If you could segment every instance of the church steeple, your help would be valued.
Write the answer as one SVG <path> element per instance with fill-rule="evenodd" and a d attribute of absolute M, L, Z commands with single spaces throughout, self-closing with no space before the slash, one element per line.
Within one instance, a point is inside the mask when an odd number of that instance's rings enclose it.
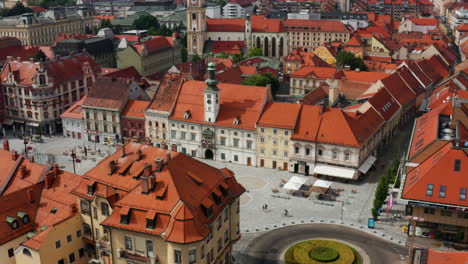
<path fill-rule="evenodd" d="M 215 76 L 215 65 L 212 61 L 208 65 L 208 71 L 209 75 L 207 80 L 205 82 L 207 86 L 204 91 L 205 121 L 213 123 L 216 122 L 217 114 L 218 116 L 220 106 L 219 99 L 219 90 L 217 86 L 218 82 Z"/>

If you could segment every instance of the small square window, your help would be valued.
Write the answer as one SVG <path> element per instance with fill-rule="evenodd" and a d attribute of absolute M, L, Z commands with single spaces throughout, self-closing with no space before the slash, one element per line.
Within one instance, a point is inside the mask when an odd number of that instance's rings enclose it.
<path fill-rule="evenodd" d="M 441 184 L 439 191 L 439 197 L 441 198 L 445 198 L 446 196 L 446 186 L 442 185 Z"/>
<path fill-rule="evenodd" d="M 61 247 L 61 241 L 59 240 L 55 242 L 55 246 L 57 250 L 59 248 Z"/>
<path fill-rule="evenodd" d="M 81 228 L 80 230 L 77 230 L 76 233 L 77 238 L 80 238 L 82 234 Z"/>
<path fill-rule="evenodd" d="M 74 263 L 75 261 L 75 255 L 76 254 L 73 253 L 69 254 L 69 261 L 70 263 Z"/>
<path fill-rule="evenodd" d="M 79 254 L 79 256 L 80 258 L 84 256 L 84 248 L 80 248 L 78 252 Z"/>
<path fill-rule="evenodd" d="M 15 249 L 11 248 L 9 249 L 8 250 L 8 257 L 10 258 L 14 256 L 14 250 Z"/>
<path fill-rule="evenodd" d="M 72 242 L 72 235 L 67 235 L 67 241 L 68 243 Z"/>
<path fill-rule="evenodd" d="M 429 184 L 427 185 L 426 194 L 428 196 L 432 196 L 433 192 L 433 186 L 434 188 L 433 184 Z"/>

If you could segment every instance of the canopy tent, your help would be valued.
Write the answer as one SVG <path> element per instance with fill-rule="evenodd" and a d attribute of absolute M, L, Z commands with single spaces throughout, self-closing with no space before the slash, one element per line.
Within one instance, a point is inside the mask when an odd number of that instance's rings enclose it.
<path fill-rule="evenodd" d="M 372 166 L 375 163 L 376 159 L 377 158 L 371 155 L 362 163 L 358 170 L 364 174 L 368 172 L 368 171 Z"/>
<path fill-rule="evenodd" d="M 310 191 L 315 192 L 321 194 L 322 194 L 326 193 L 328 189 L 329 189 L 332 184 L 332 182 L 324 180 L 320 180 L 320 179 L 316 181 L 315 181 Z"/>
<path fill-rule="evenodd" d="M 296 191 L 300 189 L 302 185 L 303 185 L 307 182 L 307 178 L 303 176 L 292 176 L 288 181 L 283 187 L 285 189 L 296 190 Z"/>
<path fill-rule="evenodd" d="M 316 164 L 313 173 L 315 174 L 326 175 L 331 176 L 348 179 L 354 179 L 356 173 L 355 169 L 343 167 L 324 164 Z"/>

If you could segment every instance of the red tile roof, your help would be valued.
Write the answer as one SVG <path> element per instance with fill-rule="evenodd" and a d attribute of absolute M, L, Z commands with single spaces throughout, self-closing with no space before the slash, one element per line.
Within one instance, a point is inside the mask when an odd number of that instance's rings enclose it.
<path fill-rule="evenodd" d="M 317 55 L 315 53 L 302 51 L 302 49 L 295 49 L 289 53 L 284 59 L 285 62 L 299 63 L 303 66 L 325 67 L 329 67 L 332 65 L 330 65 Z"/>
<path fill-rule="evenodd" d="M 153 110 L 167 112 L 171 112 L 174 106 L 181 87 L 185 80 L 181 73 L 172 73 L 168 72 L 163 76 L 163 79 L 160 83 L 157 91 L 151 102 L 148 107 L 149 110 Z"/>
<path fill-rule="evenodd" d="M 153 36 L 153 38 L 142 42 L 140 42 L 133 44 L 133 48 L 139 53 L 137 54 L 143 55 L 144 52 L 148 55 L 159 52 L 160 50 L 165 48 L 172 47 L 174 38 L 172 37 L 157 36 Z"/>
<path fill-rule="evenodd" d="M 55 47 L 57 43 L 66 40 L 71 39 L 78 40 L 87 39 L 95 37 L 96 36 L 92 34 L 88 34 L 70 33 L 59 33 L 51 45 L 53 47 Z"/>
<path fill-rule="evenodd" d="M 286 129 L 294 129 L 298 116 L 301 106 L 300 104 L 295 104 L 275 102 L 267 103 L 257 123 L 257 126 L 264 127 L 272 127 Z"/>
<path fill-rule="evenodd" d="M 79 119 L 81 120 L 83 119 L 82 108 L 83 107 L 81 107 L 87 96 L 86 95 L 78 101 L 69 108 L 62 114 L 61 113 L 60 117 L 65 118 Z"/>
<path fill-rule="evenodd" d="M 112 214 L 101 224 L 123 229 L 160 236 L 167 241 L 178 243 L 189 243 L 202 240 L 211 232 L 207 225 L 212 223 L 229 202 L 234 198 L 240 196 L 245 190 L 235 179 L 232 173 L 226 170 L 220 170 L 182 154 L 176 153 L 150 146 L 132 142 L 126 145 L 126 156 L 121 158 L 122 151 L 117 152 L 105 159 L 83 177 L 119 189 L 127 190 L 115 204 Z M 150 165 L 154 166 L 156 158 L 163 158 L 164 164 L 161 171 L 156 173 L 152 167 L 148 172 L 148 176 L 156 174 L 155 183 L 155 188 L 147 194 L 142 193 L 141 179 L 143 171 L 143 166 Z M 117 167 L 116 172 L 109 176 L 107 163 L 112 160 L 117 160 Z M 154 229 L 146 229 L 146 218 L 154 216 L 156 225 Z M 210 216 L 205 216 L 201 205 L 211 206 L 214 213 Z M 120 214 L 130 214 L 130 220 L 128 224 L 120 224 Z M 213 199 L 213 193 L 220 196 L 221 204 L 216 204 Z M 122 169 L 130 164 L 130 169 L 121 176 L 118 172 Z M 136 152 L 142 150 L 142 159 L 138 162 Z M 171 152 L 170 160 L 165 156 Z M 226 196 L 222 194 L 222 187 L 226 192 Z M 76 192 L 87 191 L 79 188 Z M 140 178 L 135 181 L 134 177 Z"/>
<path fill-rule="evenodd" d="M 328 79 L 335 75 L 336 73 L 336 68 L 328 67 L 321 67 L 305 66 L 290 74 L 291 77 L 296 78 L 304 78 L 323 79 Z"/>
<path fill-rule="evenodd" d="M 468 259 L 468 252 L 466 251 L 440 251 L 433 249 L 429 248 L 428 251 L 427 261 L 428 264 L 437 263 L 444 264 L 442 263 L 451 264 L 466 264 L 466 263 Z"/>
<path fill-rule="evenodd" d="M 133 118 L 144 119 L 145 115 L 145 111 L 148 106 L 151 103 L 147 101 L 132 100 L 128 100 L 126 105 L 121 115 L 124 118 Z"/>
<path fill-rule="evenodd" d="M 130 80 L 126 79 L 122 79 L 107 77 L 101 77 L 96 79 L 89 91 L 87 97 L 84 102 L 82 106 L 91 107 L 96 107 L 110 109 L 121 109 L 124 105 L 128 99 L 130 87 L 129 89 Z M 112 93 L 108 92 L 112 90 Z"/>
<path fill-rule="evenodd" d="M 275 33 L 284 32 L 285 30 L 283 21 L 279 19 L 268 19 L 263 16 L 251 16 L 252 26 L 252 32 L 271 33 Z"/>
<path fill-rule="evenodd" d="M 103 74 L 101 75 L 108 77 L 123 78 L 132 79 L 139 83 L 142 82 L 142 77 L 140 73 L 136 70 L 134 66 L 130 66 L 122 69 L 108 70 L 108 72 L 104 72 L 104 67 L 103 70 Z M 109 69 L 111 68 L 107 68 L 105 69 Z"/>
<path fill-rule="evenodd" d="M 347 33 L 351 33 L 350 29 L 345 26 L 341 21 L 327 20 L 312 20 L 292 19 L 288 19 L 284 21 L 285 28 L 286 26 L 286 31 L 296 31 L 319 32 L 328 32 Z"/>
<path fill-rule="evenodd" d="M 465 180 L 468 173 L 468 166 L 465 165 L 468 160 L 468 154 L 462 149 L 452 148 L 451 143 L 447 141 L 444 147 L 440 149 L 421 163 L 415 168 L 407 174 L 402 193 L 402 198 L 407 199 L 429 202 L 459 206 L 468 206 L 468 200 L 464 201 L 460 200 L 460 188 L 468 188 L 468 181 Z M 434 185 L 432 197 L 426 194 L 428 184 Z M 441 185 L 446 186 L 445 197 L 440 197 L 439 190 Z M 454 167 L 456 160 L 460 161 L 460 167 L 457 172 Z"/>
<path fill-rule="evenodd" d="M 7 57 L 10 56 L 16 59 L 17 57 L 22 58 L 22 60 L 29 60 L 30 58 L 34 58 L 38 53 L 40 49 L 39 47 L 16 45 L 18 46 L 13 46 L 2 48 L 0 48 L 0 60 L 4 61 L 7 60 Z"/>
<path fill-rule="evenodd" d="M 101 71 L 90 55 L 84 54 L 78 54 L 71 56 L 63 57 L 44 62 L 44 67 L 47 71 L 48 75 L 52 77 L 56 85 L 71 80 L 83 79 L 84 74 L 83 69 L 85 64 L 89 64 L 94 72 L 97 73 Z M 28 61 L 19 62 L 17 61 L 11 61 L 9 63 L 15 75 L 15 79 L 19 85 L 31 85 L 36 72 L 39 67 L 39 63 L 32 63 Z M 0 74 L 2 82 L 6 81 L 10 67 L 5 66 Z"/>
<path fill-rule="evenodd" d="M 328 108 L 321 106 L 315 106 L 303 105 L 295 130 L 291 138 L 296 140 L 311 141 L 323 143 L 358 147 L 363 145 L 382 125 L 384 121 L 372 107 L 364 113 L 357 113 L 349 114 L 337 108 Z"/>
<path fill-rule="evenodd" d="M 211 51 L 211 52 L 216 54 L 219 53 L 225 52 L 229 54 L 242 54 L 245 46 L 244 41 L 213 41 L 213 45 Z"/>
<path fill-rule="evenodd" d="M 229 18 L 231 19 L 223 18 L 208 18 L 206 19 L 207 27 L 207 31 L 214 32 L 244 32 L 245 28 L 245 19 L 241 18 Z"/>
<path fill-rule="evenodd" d="M 360 39 L 358 34 L 354 34 L 345 44 L 347 46 L 354 46 L 361 47 L 363 44 L 361 40 Z"/>
<path fill-rule="evenodd" d="M 315 105 L 322 101 L 328 94 L 328 85 L 322 85 L 317 88 L 311 91 L 306 94 L 299 100 L 301 104 L 308 105 Z"/>
<path fill-rule="evenodd" d="M 390 74 L 383 72 L 379 72 L 355 71 L 351 70 L 347 71 L 345 70 L 341 70 L 335 74 L 333 78 L 336 79 L 346 80 L 348 81 L 366 83 L 374 83 L 379 80 L 380 80 L 389 76 Z"/>
<path fill-rule="evenodd" d="M 375 95 L 371 97 L 368 101 L 372 106 L 384 119 L 388 121 L 389 120 L 397 113 L 400 108 L 397 101 L 394 99 L 386 89 L 380 89 Z"/>
<path fill-rule="evenodd" d="M 405 106 L 409 104 L 410 102 L 416 98 L 416 93 L 411 90 L 401 78 L 399 75 L 395 73 L 381 80 L 385 87 L 394 98 L 399 102 L 400 106 Z"/>
<path fill-rule="evenodd" d="M 220 109 L 216 121 L 214 125 L 229 127 L 235 127 L 241 129 L 255 130 L 255 125 L 261 113 L 262 109 L 268 98 L 268 92 L 266 87 L 238 85 L 234 84 L 220 83 L 218 87 L 220 91 Z M 206 87 L 205 82 L 197 81 L 185 81 L 182 86 L 173 111 L 170 117 L 173 120 L 183 120 L 187 122 L 192 122 L 206 124 L 213 124 L 204 121 L 204 91 Z M 190 111 L 190 118 L 186 120 L 183 115 L 186 111 Z M 233 124 L 235 117 L 240 121 L 238 125 Z"/>
<path fill-rule="evenodd" d="M 422 26 L 437 26 L 441 23 L 440 22 L 437 18 L 410 18 L 409 20 L 413 22 L 414 24 Z"/>

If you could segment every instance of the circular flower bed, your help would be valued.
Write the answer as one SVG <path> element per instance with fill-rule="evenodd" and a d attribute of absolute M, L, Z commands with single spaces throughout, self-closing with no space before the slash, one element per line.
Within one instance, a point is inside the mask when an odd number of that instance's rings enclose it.
<path fill-rule="evenodd" d="M 327 240 L 310 240 L 298 243 L 290 247 L 286 252 L 284 257 L 287 264 L 324 264 L 322 263 L 331 264 L 358 264 L 362 263 L 362 259 L 356 251 L 347 245 L 339 242 Z"/>
<path fill-rule="evenodd" d="M 315 247 L 317 248 L 312 248 L 309 253 L 310 258 L 311 258 L 318 261 L 324 262 L 328 262 L 335 261 L 339 256 L 338 252 L 335 249 L 326 247 Z"/>

